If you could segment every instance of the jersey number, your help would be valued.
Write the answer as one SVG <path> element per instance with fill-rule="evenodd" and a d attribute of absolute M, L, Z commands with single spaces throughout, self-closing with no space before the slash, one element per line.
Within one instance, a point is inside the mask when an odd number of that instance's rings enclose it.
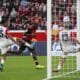
<path fill-rule="evenodd" d="M 69 34 L 65 33 L 63 34 L 62 35 L 62 41 L 68 41 L 69 39 L 68 35 Z"/>

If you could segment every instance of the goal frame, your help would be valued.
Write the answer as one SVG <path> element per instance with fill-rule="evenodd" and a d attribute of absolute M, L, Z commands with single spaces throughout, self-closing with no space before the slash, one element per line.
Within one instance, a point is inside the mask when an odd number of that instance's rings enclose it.
<path fill-rule="evenodd" d="M 52 56 L 51 52 L 52 54 L 51 49 L 51 19 L 52 21 L 51 16 L 52 16 L 51 11 L 51 6 L 52 8 L 51 1 L 53 0 L 47 0 L 47 78 L 45 80 L 51 79 L 52 77 Z M 76 6 L 77 10 L 76 8 L 77 14 L 77 26 L 76 24 L 77 28 L 77 38 L 80 42 L 80 0 L 76 0 L 76 4 L 78 4 Z M 76 71 L 74 71 L 72 72 L 76 72 L 78 70 L 80 70 L 80 65 L 78 65 L 80 62 L 79 63 L 80 58 L 79 60 L 78 56 L 76 62 L 77 60 L 77 65 L 76 63 L 77 66 Z M 79 55 L 79 54 L 78 53 L 78 55 Z"/>

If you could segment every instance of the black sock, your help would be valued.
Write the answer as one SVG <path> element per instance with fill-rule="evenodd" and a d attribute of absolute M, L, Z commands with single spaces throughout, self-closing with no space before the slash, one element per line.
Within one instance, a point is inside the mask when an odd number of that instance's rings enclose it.
<path fill-rule="evenodd" d="M 39 65 L 39 64 L 36 60 L 35 65 Z"/>
<path fill-rule="evenodd" d="M 39 65 L 39 64 L 35 51 L 33 51 L 32 54 L 33 59 L 35 63 L 35 65 Z"/>

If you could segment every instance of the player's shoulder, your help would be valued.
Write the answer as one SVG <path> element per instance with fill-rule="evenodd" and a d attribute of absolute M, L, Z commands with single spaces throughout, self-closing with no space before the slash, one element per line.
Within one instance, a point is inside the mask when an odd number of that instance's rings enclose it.
<path fill-rule="evenodd" d="M 66 34 L 65 33 L 69 34 L 70 33 L 66 30 L 63 30 L 59 32 L 59 36 L 62 37 L 62 35 Z"/>
<path fill-rule="evenodd" d="M 62 30 L 58 33 L 61 34 L 66 31 L 64 30 Z"/>
<path fill-rule="evenodd" d="M 71 31 L 67 30 L 64 30 L 60 31 L 60 33 L 69 33 Z"/>
<path fill-rule="evenodd" d="M 6 30 L 7 32 L 7 28 L 2 25 L 0 25 L 0 30 L 5 32 Z"/>

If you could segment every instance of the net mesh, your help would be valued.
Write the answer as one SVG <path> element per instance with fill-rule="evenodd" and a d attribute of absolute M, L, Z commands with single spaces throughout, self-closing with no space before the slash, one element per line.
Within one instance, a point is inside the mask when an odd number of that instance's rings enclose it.
<path fill-rule="evenodd" d="M 64 27 L 67 27 L 70 32 L 70 36 L 76 38 L 77 36 L 77 31 L 76 33 L 77 25 L 77 13 L 76 11 L 77 7 L 76 7 L 77 5 L 76 0 L 52 0 L 52 56 L 53 54 L 52 61 L 52 65 L 53 63 L 52 67 L 54 71 L 55 70 L 53 73 L 53 78 L 59 77 L 63 78 L 67 77 L 68 78 L 80 78 L 79 76 L 80 74 L 79 70 L 78 72 L 77 69 L 77 64 L 78 66 L 77 61 L 76 53 L 69 53 L 65 60 L 64 61 L 63 67 L 62 67 L 58 73 L 56 70 L 59 64 L 59 62 L 61 58 L 62 52 L 60 51 L 61 49 L 58 42 L 59 40 L 59 35 L 60 31 L 64 30 Z"/>

